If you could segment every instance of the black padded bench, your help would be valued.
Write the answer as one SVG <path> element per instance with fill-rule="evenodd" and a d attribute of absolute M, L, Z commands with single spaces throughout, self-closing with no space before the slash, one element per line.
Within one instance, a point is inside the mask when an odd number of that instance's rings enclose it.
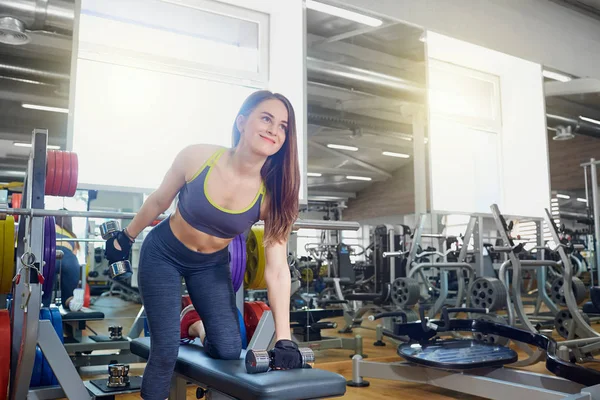
<path fill-rule="evenodd" d="M 77 312 L 67 311 L 61 306 L 59 309 L 61 315 L 65 337 L 65 343 L 78 343 L 83 340 L 83 336 L 82 332 L 86 329 L 86 321 L 93 321 L 102 320 L 105 318 L 104 313 L 90 310 L 82 310 Z"/>
<path fill-rule="evenodd" d="M 178 358 L 175 368 L 175 373 L 179 376 L 177 388 L 172 388 L 169 400 L 182 400 L 186 398 L 185 382 L 192 382 L 208 389 L 213 397 L 208 398 L 219 399 L 232 398 L 242 400 L 294 400 L 327 398 L 344 396 L 346 389 L 346 381 L 344 377 L 335 373 L 318 369 L 299 369 L 284 371 L 272 371 L 260 374 L 247 374 L 245 367 L 245 350 L 243 350 L 239 360 L 219 360 L 209 357 L 199 344 L 180 345 Z M 130 347 L 133 354 L 148 360 L 150 348 L 150 338 L 145 337 L 133 340 Z"/>

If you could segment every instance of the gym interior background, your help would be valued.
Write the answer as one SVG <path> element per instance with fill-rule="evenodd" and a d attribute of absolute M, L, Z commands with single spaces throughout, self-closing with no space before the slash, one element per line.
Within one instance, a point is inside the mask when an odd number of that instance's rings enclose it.
<path fill-rule="evenodd" d="M 175 153 L 189 143 L 203 142 L 230 146 L 231 123 L 245 95 L 263 87 L 285 93 L 297 109 L 302 182 L 300 220 L 321 222 L 320 228 L 302 228 L 290 235 L 289 262 L 296 284 L 290 309 L 295 340 L 314 349 L 317 366 L 355 380 L 353 354 L 368 355 L 368 361 L 401 362 L 394 339 L 384 335 L 385 348 L 373 345 L 383 329 L 393 330 L 398 316 L 369 322 L 368 316 L 384 311 L 397 311 L 408 305 L 399 294 L 412 266 L 422 263 L 451 261 L 449 254 L 469 253 L 463 261 L 472 264 L 476 275 L 464 283 L 471 286 L 476 276 L 498 279 L 500 266 L 509 256 L 492 246 L 505 247 L 493 204 L 513 223 L 507 231 L 529 256 L 540 259 L 540 246 L 558 252 L 553 228 L 541 221 L 549 215 L 566 247 L 576 254 L 577 278 L 585 288 L 578 305 L 593 300 L 593 289 L 600 281 L 597 244 L 600 226 L 595 159 L 600 157 L 600 3 L 592 0 L 448 1 L 282 0 L 81 0 L 1 0 L 0 11 L 0 209 L 26 207 L 16 203 L 28 173 L 33 129 L 48 129 L 48 150 L 73 151 L 79 158 L 77 190 L 73 196 L 45 196 L 44 209 L 77 212 L 135 213 L 160 181 Z M 89 309 L 103 313 L 105 318 L 83 322 L 81 336 L 108 335 L 108 326 L 122 326 L 124 335 L 137 320 L 141 307 L 136 278 L 139 240 L 130 256 L 134 274 L 126 283 L 110 278 L 98 226 L 115 218 L 74 217 L 73 232 L 81 241 L 82 287 L 89 286 Z M 445 387 L 441 390 L 375 376 L 369 387 L 347 387 L 345 398 L 415 397 L 460 398 L 461 387 Z M 550 312 L 552 323 L 541 326 L 544 334 L 561 339 L 587 338 L 591 332 L 561 336 L 558 308 L 536 308 L 538 279 L 548 276 L 540 287 L 551 296 L 561 272 L 523 271 L 523 306 L 527 313 Z M 111 356 L 130 365 L 131 376 L 143 374 L 143 364 L 124 349 L 97 349 L 69 354 L 83 380 L 104 379 Z M 461 305 L 456 284 L 463 278 L 429 266 L 418 282 L 419 300 L 431 306 L 439 297 L 449 275 L 447 303 Z M 246 302 L 267 301 L 266 292 L 247 265 L 242 297 Z M 338 221 L 356 222 L 356 229 L 325 228 Z M 529 362 L 528 370 L 548 374 L 543 362 Z M 585 313 L 588 326 L 597 331 L 593 308 Z M 124 165 L 132 174 L 111 174 L 113 164 Z M 576 361 L 588 368 L 595 368 L 587 356 Z M 350 300 L 354 293 L 373 295 Z M 485 390 L 468 393 L 486 398 Z M 404 253 L 384 258 L 384 252 Z"/>

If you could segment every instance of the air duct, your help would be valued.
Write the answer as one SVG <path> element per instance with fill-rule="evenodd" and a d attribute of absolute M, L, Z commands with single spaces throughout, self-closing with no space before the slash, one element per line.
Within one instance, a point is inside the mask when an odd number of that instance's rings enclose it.
<path fill-rule="evenodd" d="M 24 24 L 19 20 L 15 18 L 11 17 L 0 17 L 0 43 L 11 45 L 23 45 L 29 43 L 31 39 L 26 33 Z"/>
<path fill-rule="evenodd" d="M 73 29 L 74 13 L 74 2 L 62 0 L 4 0 L 0 2 L 0 18 L 4 17 L 8 17 L 12 19 L 11 24 L 16 31 L 22 35 L 27 35 L 25 30 L 33 31 L 38 30 L 54 31 L 64 33 L 71 33 Z M 17 44 L 4 41 L 0 32 L 0 41 L 9 44 Z"/>
<path fill-rule="evenodd" d="M 575 134 L 579 134 L 596 138 L 600 140 L 600 126 L 589 122 L 578 119 L 573 119 L 557 115 L 551 114 L 546 114 L 548 126 L 559 126 L 563 129 L 570 129 L 570 133 Z"/>
<path fill-rule="evenodd" d="M 16 76 L 22 78 L 34 78 L 38 79 L 42 81 L 46 81 L 59 82 L 64 81 L 68 82 L 70 78 L 69 74 L 66 74 L 55 72 L 37 69 L 21 66 L 13 65 L 4 63 L 0 63 L 0 72 L 9 76 L 14 77 Z"/>
<path fill-rule="evenodd" d="M 425 89 L 421 87 L 416 83 L 394 76 L 348 65 L 319 59 L 312 57 L 307 57 L 306 61 L 307 71 L 309 78 L 324 77 L 342 84 L 350 81 L 367 86 L 373 86 L 393 92 L 404 97 L 408 100 L 413 100 L 423 102 L 425 98 Z"/>

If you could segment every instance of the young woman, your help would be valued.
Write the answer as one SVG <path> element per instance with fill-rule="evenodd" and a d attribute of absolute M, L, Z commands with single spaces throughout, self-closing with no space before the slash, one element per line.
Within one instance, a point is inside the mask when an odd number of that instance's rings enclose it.
<path fill-rule="evenodd" d="M 167 399 L 180 341 L 181 283 L 183 277 L 193 304 L 202 320 L 194 323 L 193 331 L 197 333 L 210 357 L 225 359 L 239 359 L 242 344 L 229 265 L 228 244 L 235 236 L 246 231 L 259 220 L 265 220 L 264 242 L 266 262 L 265 275 L 270 305 L 274 316 L 277 342 L 273 352 L 275 367 L 283 369 L 299 367 L 301 363 L 294 343 L 290 340 L 289 309 L 291 279 L 287 262 L 287 239 L 298 214 L 299 172 L 294 108 L 285 96 L 267 91 L 257 91 L 245 100 L 233 124 L 233 147 L 229 149 L 210 145 L 191 145 L 178 154 L 159 188 L 151 194 L 129 226 L 106 244 L 106 255 L 110 262 L 126 259 L 136 236 L 170 206 L 177 194 L 178 200 L 176 211 L 152 230 L 144 239 L 139 262 L 139 286 L 151 334 L 151 351 L 143 378 L 141 395 L 144 400 Z"/>

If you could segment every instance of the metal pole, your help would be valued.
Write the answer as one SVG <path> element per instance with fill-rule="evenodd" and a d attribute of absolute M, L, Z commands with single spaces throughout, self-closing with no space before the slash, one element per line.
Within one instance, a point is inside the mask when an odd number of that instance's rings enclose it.
<path fill-rule="evenodd" d="M 32 209 L 21 209 L 1 208 L 0 214 L 21 215 L 37 217 L 50 216 L 93 218 L 120 219 L 133 219 L 137 213 L 127 212 L 86 211 L 58 210 Z M 349 221 L 333 221 L 311 220 L 304 220 L 298 219 L 294 224 L 294 229 L 312 229 L 335 230 L 358 230 L 360 226 L 359 222 Z M 156 218 L 159 220 L 166 219 L 168 215 L 163 214 Z M 265 224 L 262 222 L 258 222 L 254 225 L 260 226 Z"/>
<path fill-rule="evenodd" d="M 598 197 L 598 190 L 597 169 L 594 157 L 590 161 L 591 188 L 593 201 L 594 234 L 594 240 L 595 262 L 598 275 L 598 282 L 600 282 L 600 200 Z"/>

